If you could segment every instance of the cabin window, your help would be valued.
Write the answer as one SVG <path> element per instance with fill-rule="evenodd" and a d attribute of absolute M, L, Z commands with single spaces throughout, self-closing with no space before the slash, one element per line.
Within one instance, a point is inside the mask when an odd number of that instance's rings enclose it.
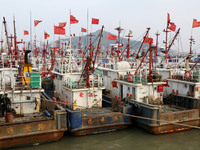
<path fill-rule="evenodd" d="M 189 92 L 192 93 L 194 92 L 194 85 L 189 85 Z"/>
<path fill-rule="evenodd" d="M 26 98 L 27 100 L 31 100 L 30 96 L 27 96 Z"/>
<path fill-rule="evenodd" d="M 111 65 L 111 69 L 114 69 L 114 67 L 112 63 Z"/>
<path fill-rule="evenodd" d="M 136 88 L 132 87 L 132 92 L 133 98 L 135 101 L 136 94 L 135 89 Z"/>
<path fill-rule="evenodd" d="M 62 80 L 62 76 L 60 76 L 60 80 Z"/>
<path fill-rule="evenodd" d="M 123 85 L 121 83 L 120 87 L 121 89 L 120 93 L 121 91 L 121 98 L 123 98 Z"/>
<path fill-rule="evenodd" d="M 105 71 L 104 69 L 103 74 L 104 76 L 108 76 L 108 71 Z"/>

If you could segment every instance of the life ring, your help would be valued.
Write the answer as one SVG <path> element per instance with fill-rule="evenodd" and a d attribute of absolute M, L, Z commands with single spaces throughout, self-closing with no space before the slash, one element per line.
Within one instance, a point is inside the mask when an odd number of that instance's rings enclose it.
<path fill-rule="evenodd" d="M 129 82 L 132 82 L 132 79 L 131 81 L 130 76 L 133 77 L 132 74 L 129 73 L 127 78 Z"/>
<path fill-rule="evenodd" d="M 191 72 L 189 71 L 185 71 L 184 75 L 186 79 L 187 79 L 191 77 Z"/>

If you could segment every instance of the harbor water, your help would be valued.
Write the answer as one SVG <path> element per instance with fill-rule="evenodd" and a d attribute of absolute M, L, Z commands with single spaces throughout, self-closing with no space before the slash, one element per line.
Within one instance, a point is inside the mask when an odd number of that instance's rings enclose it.
<path fill-rule="evenodd" d="M 71 136 L 66 134 L 60 141 L 44 144 L 37 144 L 37 143 L 33 146 L 12 149 L 15 150 L 146 150 L 144 149 L 151 150 L 200 150 L 200 131 L 197 129 L 193 129 L 185 131 L 174 133 L 165 134 L 159 135 L 153 135 L 148 133 L 137 127 L 130 127 L 119 131 L 102 134 L 82 136 Z"/>

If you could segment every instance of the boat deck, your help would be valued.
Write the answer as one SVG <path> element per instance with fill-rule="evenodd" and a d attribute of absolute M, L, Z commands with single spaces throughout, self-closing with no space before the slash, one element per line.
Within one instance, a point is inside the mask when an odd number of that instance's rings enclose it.
<path fill-rule="evenodd" d="M 100 114 L 113 113 L 112 110 L 112 108 L 110 107 L 105 107 L 107 108 L 103 108 L 99 109 L 97 108 L 93 108 L 82 110 L 81 109 L 81 113 L 85 115 L 89 115 L 94 114 L 92 115 Z"/>
<path fill-rule="evenodd" d="M 179 111 L 185 110 L 185 109 L 177 107 L 170 106 L 166 105 L 164 105 L 161 110 L 162 113 L 174 112 Z"/>
<path fill-rule="evenodd" d="M 33 114 L 28 114 L 24 116 L 13 116 L 13 119 L 12 123 L 20 123 L 24 122 L 37 121 L 48 120 L 53 118 L 51 117 L 44 116 L 46 115 L 43 113 L 35 113 Z M 6 118 L 1 116 L 0 119 L 0 126 L 3 125 L 4 125 L 9 123 L 6 123 Z"/>

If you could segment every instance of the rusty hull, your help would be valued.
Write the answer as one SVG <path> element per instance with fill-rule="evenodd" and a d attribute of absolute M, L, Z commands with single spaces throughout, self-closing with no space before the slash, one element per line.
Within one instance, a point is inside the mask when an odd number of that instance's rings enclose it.
<path fill-rule="evenodd" d="M 56 129 L 56 121 L 54 120 L 48 120 L 44 121 L 34 121 L 23 123 L 25 122 L 17 123 L 11 123 L 7 125 L 5 124 L 0 126 L 0 149 L 4 149 L 14 147 L 30 145 L 36 143 L 42 143 L 46 142 L 55 141 L 59 140 L 63 135 L 66 130 L 67 129 Z"/>
<path fill-rule="evenodd" d="M 94 127 L 96 126 L 84 128 L 74 131 L 71 131 L 71 134 L 75 136 L 80 136 L 84 135 L 93 134 L 106 133 L 118 130 L 127 128 L 129 124 L 117 124 L 113 125 L 102 126 L 98 126 Z"/>
<path fill-rule="evenodd" d="M 169 133 L 182 131 L 187 130 L 192 128 L 190 127 L 189 127 L 178 125 L 173 124 L 157 125 L 147 125 L 138 123 L 139 126 L 143 128 L 148 132 L 152 134 L 160 134 Z M 180 122 L 175 122 L 178 123 L 187 125 L 196 126 L 200 126 L 199 119 L 197 121 L 197 119 L 195 120 L 186 121 Z"/>
<path fill-rule="evenodd" d="M 177 124 L 172 124 L 165 122 L 158 122 L 158 124 L 151 124 L 147 125 L 147 124 L 138 123 L 138 125 L 145 129 L 148 132 L 154 134 L 161 134 L 166 133 L 177 132 L 185 130 L 191 129 L 192 127 L 178 125 L 178 123 L 186 125 L 195 126 L 199 127 L 200 126 L 199 111 L 198 109 L 194 109 L 190 110 L 187 110 L 175 112 L 161 113 L 160 116 L 160 120 L 168 121 L 169 122 L 175 123 Z"/>
<path fill-rule="evenodd" d="M 82 135 L 93 134 L 104 133 L 114 131 L 121 129 L 123 129 L 129 127 L 127 126 L 132 124 L 131 120 L 132 119 L 128 117 L 124 117 L 122 113 L 118 112 L 108 112 L 100 111 L 105 113 L 96 113 L 96 114 L 88 112 L 84 113 L 85 112 L 78 112 L 80 113 L 79 117 L 77 117 L 78 115 L 75 116 L 75 114 L 70 120 L 71 124 L 69 128 L 69 130 L 72 135 L 77 135 L 75 136 Z"/>

